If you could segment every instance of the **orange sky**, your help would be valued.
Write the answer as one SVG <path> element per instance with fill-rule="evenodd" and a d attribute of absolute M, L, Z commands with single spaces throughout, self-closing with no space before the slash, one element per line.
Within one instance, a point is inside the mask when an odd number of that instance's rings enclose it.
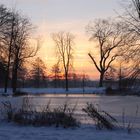
<path fill-rule="evenodd" d="M 30 18 L 33 24 L 34 25 L 38 27 L 36 33 L 34 34 L 36 37 L 39 36 L 42 38 L 43 43 L 39 53 L 38 54 L 45 62 L 47 66 L 49 71 L 50 71 L 52 66 L 56 63 L 55 56 L 55 49 L 54 44 L 51 38 L 51 34 L 55 32 L 63 31 L 70 32 L 75 35 L 74 56 L 74 64 L 75 70 L 77 73 L 81 73 L 85 72 L 86 74 L 90 76 L 91 79 L 98 79 L 98 73 L 95 68 L 93 64 L 87 54 L 90 52 L 95 51 L 93 42 L 89 42 L 88 39 L 89 38 L 85 31 L 85 28 L 89 21 L 94 20 L 98 18 L 104 18 L 109 17 L 116 16 L 115 10 L 120 12 L 121 9 L 119 4 L 120 0 L 106 0 L 108 1 L 102 0 L 0 0 L 2 5 L 3 4 L 10 8 L 13 8 L 26 15 Z"/>
<path fill-rule="evenodd" d="M 85 32 L 85 28 L 87 24 L 88 23 L 81 22 L 71 21 L 72 22 L 51 24 L 46 25 L 46 23 L 45 23 L 40 26 L 41 34 L 40 35 L 43 41 L 42 46 L 38 54 L 46 63 L 49 70 L 50 69 L 51 71 L 51 67 L 57 62 L 55 50 L 56 50 L 55 45 L 51 37 L 51 33 L 55 32 L 64 31 L 71 32 L 75 37 L 74 41 L 75 43 L 73 47 L 74 51 L 74 55 L 73 53 L 74 58 L 73 63 L 74 61 L 74 69 L 76 73 L 84 73 L 90 76 L 91 79 L 98 79 L 98 73 L 88 55 L 88 52 L 94 50 L 94 43 L 89 41 L 88 39 L 88 35 Z M 80 27 L 79 24 L 81 23 L 82 23 Z M 82 27 L 82 31 L 81 29 Z"/>
<path fill-rule="evenodd" d="M 90 47 L 89 42 L 82 39 L 82 40 L 78 42 L 76 38 L 75 41 L 76 42 L 74 46 L 73 45 L 74 51 L 73 55 L 74 57 L 73 61 L 74 67 L 75 72 L 79 73 L 83 73 L 83 72 L 87 74 L 93 79 L 95 78 L 96 80 L 98 77 L 97 72 L 89 57 L 88 56 L 88 52 L 92 49 L 88 49 L 93 47 Z M 55 46 L 52 40 L 45 39 L 45 41 L 44 41 L 40 50 L 37 55 L 38 56 L 42 58 L 46 64 L 49 70 L 50 69 L 51 71 L 51 68 L 57 61 L 55 50 Z"/>

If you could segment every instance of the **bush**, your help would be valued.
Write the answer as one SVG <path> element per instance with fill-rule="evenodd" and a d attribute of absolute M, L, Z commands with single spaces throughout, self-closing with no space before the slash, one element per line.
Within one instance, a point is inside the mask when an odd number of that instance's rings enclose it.
<path fill-rule="evenodd" d="M 1 111 L 4 116 L 8 121 L 8 122 L 12 120 L 13 118 L 14 113 L 15 109 L 13 108 L 11 103 L 9 102 L 11 101 L 4 101 L 6 102 L 2 102 Z"/>
<path fill-rule="evenodd" d="M 108 113 L 104 111 L 100 111 L 92 104 L 87 104 L 86 108 L 83 108 L 83 111 L 87 113 L 89 117 L 91 117 L 94 121 L 97 128 L 100 129 L 107 128 L 105 129 L 111 130 L 115 128 L 116 127 L 115 123 L 117 123 L 117 120 L 114 118 Z"/>
<path fill-rule="evenodd" d="M 113 94 L 113 89 L 111 87 L 107 87 L 106 90 L 106 94 L 111 95 Z"/>
<path fill-rule="evenodd" d="M 76 126 L 79 126 L 79 122 L 72 116 L 74 116 L 74 112 L 76 107 L 76 105 L 72 108 L 69 107 L 67 103 L 66 103 L 61 107 L 57 107 L 59 108 L 54 109 L 54 112 L 56 120 L 56 125 L 55 123 L 56 127 L 59 127 L 59 124 L 61 127 L 61 124 L 64 128 Z"/>
<path fill-rule="evenodd" d="M 13 96 L 25 96 L 29 94 L 27 93 L 19 90 L 14 93 L 13 92 Z"/>
<path fill-rule="evenodd" d="M 7 116 L 6 118 L 9 122 L 10 121 L 17 123 L 21 125 L 25 125 L 42 126 L 54 126 L 58 127 L 60 126 L 66 128 L 71 127 L 75 127 L 79 126 L 79 122 L 74 118 L 75 105 L 73 108 L 68 107 L 68 104 L 64 104 L 63 106 L 56 108 L 53 110 L 50 109 L 50 103 L 49 103 L 42 109 L 39 110 L 41 111 L 34 110 L 31 108 L 28 102 L 26 102 L 26 105 L 24 104 L 21 109 L 19 109 L 15 111 L 12 107 L 11 103 L 9 101 L 8 103 L 4 102 L 4 108 L 6 112 Z"/>

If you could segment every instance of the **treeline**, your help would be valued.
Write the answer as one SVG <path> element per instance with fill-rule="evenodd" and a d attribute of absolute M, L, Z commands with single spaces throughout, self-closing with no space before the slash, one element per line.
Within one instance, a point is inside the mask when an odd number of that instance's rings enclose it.
<path fill-rule="evenodd" d="M 1 5 L 0 8 L 0 86 L 5 88 L 6 93 L 8 87 L 12 87 L 14 93 L 17 87 L 34 87 L 38 88 L 45 87 L 65 87 L 67 92 L 69 87 L 81 87 L 90 86 L 94 84 L 90 81 L 88 76 L 84 74 L 78 74 L 74 72 L 73 64 L 74 52 L 74 42 L 75 36 L 71 33 L 67 32 L 63 32 L 53 33 L 52 36 L 53 41 L 54 41 L 57 60 L 56 64 L 53 65 L 50 72 L 41 58 L 37 57 L 34 61 L 29 63 L 29 58 L 36 56 L 37 53 L 40 47 L 40 41 L 32 38 L 32 35 L 34 28 L 29 19 L 22 15 L 18 12 L 14 10 L 13 11 L 6 8 L 5 6 Z M 90 23 L 86 26 L 86 30 L 89 40 L 93 42 L 93 46 L 90 52 L 87 54 L 92 62 L 94 67 L 96 68 L 100 75 L 99 80 L 99 87 L 105 86 L 108 82 L 111 87 L 113 82 L 119 89 L 122 89 L 123 87 L 128 88 L 140 85 L 140 61 L 139 57 L 140 53 L 140 11 L 140 2 L 137 0 L 133 0 L 126 5 L 125 14 L 118 14 L 117 18 L 98 19 Z M 32 44 L 33 41 L 37 43 Z"/>
<path fill-rule="evenodd" d="M 34 87 L 38 88 L 45 87 L 64 87 L 67 91 L 69 87 L 81 87 L 88 86 L 85 84 L 90 82 L 88 75 L 82 74 L 77 74 L 72 71 L 73 67 L 72 65 L 73 51 L 72 47 L 73 43 L 74 36 L 72 34 L 63 32 L 53 34 L 53 39 L 57 46 L 56 46 L 58 50 L 57 53 L 58 62 L 53 66 L 51 72 L 49 73 L 47 68 L 45 64 L 41 58 L 37 57 L 31 62 L 29 62 L 29 58 L 36 56 L 37 53 L 40 47 L 40 43 L 38 39 L 34 40 L 32 37 L 32 33 L 35 29 L 29 19 L 15 10 L 11 10 L 7 8 L 3 5 L 0 5 L 0 87 L 4 87 L 5 94 L 9 87 L 13 89 L 13 93 L 16 92 L 17 87 Z M 35 40 L 37 44 L 32 45 Z M 61 44 L 60 42 L 61 39 Z"/>
<path fill-rule="evenodd" d="M 30 70 L 24 69 L 20 70 L 18 77 L 18 87 L 22 87 L 23 88 L 27 87 L 44 88 L 50 87 L 57 88 L 65 88 L 65 76 L 58 63 L 53 65 L 50 72 L 48 72 L 48 69 L 46 65 L 42 59 L 38 57 L 31 63 L 31 67 Z M 89 87 L 94 85 L 93 84 L 92 82 L 89 78 L 89 76 L 83 73 L 84 74 L 78 74 L 74 73 L 71 71 L 68 76 L 69 82 L 69 87 L 78 87 L 83 88 L 89 86 Z"/>

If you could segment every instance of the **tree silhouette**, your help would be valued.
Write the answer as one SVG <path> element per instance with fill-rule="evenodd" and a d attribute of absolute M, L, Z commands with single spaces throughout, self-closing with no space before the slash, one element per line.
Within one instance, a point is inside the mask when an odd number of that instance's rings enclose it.
<path fill-rule="evenodd" d="M 30 34 L 33 27 L 32 26 L 28 18 L 24 18 L 22 17 L 18 14 L 15 15 L 16 20 L 14 32 L 14 37 L 13 42 L 14 40 L 13 49 L 13 57 L 12 74 L 12 84 L 13 92 L 17 91 L 16 90 L 17 84 L 18 69 L 19 70 L 21 66 L 25 61 L 27 59 L 31 57 L 34 57 L 36 54 L 39 48 L 38 43 L 37 46 L 35 49 L 32 47 L 31 47 L 29 42 L 30 38 Z"/>
<path fill-rule="evenodd" d="M 58 87 L 58 82 L 60 82 L 60 79 L 61 75 L 60 77 L 61 72 L 59 67 L 59 63 L 58 63 L 54 65 L 53 66 L 51 71 L 53 75 L 52 77 L 54 81 L 54 86 L 55 88 Z"/>
<path fill-rule="evenodd" d="M 131 43 L 133 38 L 131 36 L 129 32 L 128 34 L 125 30 L 126 28 L 122 23 L 114 22 L 111 20 L 100 20 L 100 19 L 96 21 L 95 20 L 94 24 L 90 23 L 87 27 L 87 31 L 90 35 L 90 40 L 95 42 L 97 47 L 96 48 L 93 52 L 98 51 L 99 54 L 97 55 L 100 57 L 96 57 L 96 55 L 91 53 L 92 52 L 88 53 L 88 54 L 96 68 L 99 71 L 100 75 L 99 87 L 102 87 L 103 85 L 103 81 L 105 72 L 108 70 L 114 60 L 120 55 L 121 49 L 121 48 L 130 43 Z"/>
<path fill-rule="evenodd" d="M 140 1 L 138 0 L 132 0 L 130 1 L 129 1 L 125 8 L 125 14 L 119 16 L 124 23 L 127 28 L 126 30 L 129 32 L 130 32 L 130 34 L 135 36 L 133 42 L 135 43 L 131 44 L 128 44 L 125 49 L 121 51 L 123 51 L 123 55 L 122 57 L 127 64 L 128 66 L 128 70 L 129 76 L 126 77 L 129 79 L 129 83 L 131 83 L 130 81 L 137 81 L 137 77 L 138 79 L 140 76 L 140 61 L 139 57 L 140 51 L 140 42 L 139 44 L 140 37 L 139 39 L 140 33 Z M 129 62 L 129 66 L 128 64 Z M 129 68 L 130 67 L 132 68 Z M 129 72 L 130 71 L 132 72 Z"/>
<path fill-rule="evenodd" d="M 57 49 L 57 54 L 59 57 L 60 62 L 61 62 L 64 69 L 65 82 L 65 86 L 67 92 L 68 90 L 68 78 L 70 67 L 72 66 L 73 52 L 73 47 L 74 41 L 73 43 L 74 37 L 72 34 L 63 32 L 58 32 L 60 33 L 54 33 L 52 37 Z"/>
<path fill-rule="evenodd" d="M 3 53 L 7 54 L 4 56 L 8 57 L 6 58 L 7 62 L 6 72 L 5 79 L 5 92 L 7 92 L 7 88 L 9 79 L 9 75 L 11 60 L 12 54 L 12 50 L 13 38 L 14 34 L 15 18 L 13 12 L 11 12 L 6 8 L 2 5 L 0 7 L 0 38 L 1 48 L 3 49 Z"/>
<path fill-rule="evenodd" d="M 27 58 L 35 56 L 38 50 L 39 46 L 38 44 L 36 48 L 35 46 L 34 49 L 30 44 L 30 37 L 33 27 L 28 18 L 27 18 L 15 11 L 12 11 L 8 9 L 3 6 L 0 6 L 0 47 L 1 45 L 0 54 L 3 55 L 5 55 L 6 66 L 5 85 L 5 92 L 7 92 L 7 89 L 9 81 L 9 75 L 12 76 L 12 88 L 14 93 L 16 91 L 17 83 L 17 75 L 18 71 Z"/>
<path fill-rule="evenodd" d="M 43 80 L 43 83 L 47 81 L 45 81 L 47 76 L 46 75 L 46 67 L 43 61 L 43 60 L 38 57 L 34 60 L 36 61 L 33 63 L 33 67 L 31 71 L 32 77 L 35 83 L 35 87 L 37 88 L 41 88 L 40 87 Z"/>

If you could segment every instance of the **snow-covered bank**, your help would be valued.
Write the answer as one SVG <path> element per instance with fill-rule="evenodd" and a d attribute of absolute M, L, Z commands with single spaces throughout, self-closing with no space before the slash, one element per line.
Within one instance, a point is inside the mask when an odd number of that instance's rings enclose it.
<path fill-rule="evenodd" d="M 69 106 L 73 108 L 76 104 L 75 115 L 76 113 L 76 118 L 81 122 L 85 124 L 90 124 L 93 122 L 89 117 L 85 116 L 85 114 L 82 110 L 86 105 L 87 103 L 91 103 L 103 110 L 107 112 L 117 119 L 120 125 L 124 124 L 123 123 L 123 112 L 126 125 L 125 126 L 129 123 L 133 124 L 133 127 L 138 128 L 140 128 L 140 112 L 138 108 L 139 107 L 140 105 L 140 101 L 139 97 L 135 96 L 102 96 L 90 94 L 83 95 L 81 94 L 71 94 L 67 96 L 62 94 L 48 94 L 46 95 L 36 96 L 20 97 L 22 96 L 14 97 L 10 96 L 6 97 L 1 96 L 0 99 L 0 103 L 2 102 L 9 101 L 11 104 L 13 108 L 21 108 L 23 103 L 27 100 L 23 100 L 26 99 L 28 99 L 30 107 L 31 107 L 34 109 L 39 109 L 47 106 L 50 101 L 50 107 L 51 109 L 59 107 L 61 107 L 67 102 Z M 138 113 L 136 115 L 137 110 L 138 109 Z M 0 114 L 1 116 L 1 112 Z"/>
<path fill-rule="evenodd" d="M 21 91 L 26 92 L 30 94 L 83 94 L 81 93 L 90 94 L 94 94 L 92 93 L 97 94 L 104 94 L 105 92 L 105 88 L 87 88 L 87 86 L 84 90 L 84 92 L 82 88 L 70 88 L 69 91 L 65 92 L 67 91 L 63 88 L 21 88 L 17 89 L 17 91 Z M 12 89 L 9 88 L 7 92 L 7 94 L 12 94 Z M 2 87 L 0 90 L 1 95 L 3 92 L 4 94 L 4 90 Z"/>
<path fill-rule="evenodd" d="M 91 121 L 86 119 L 82 121 L 85 122 L 86 120 L 86 123 L 82 123 L 80 127 L 78 128 L 74 128 L 64 129 L 61 127 L 57 128 L 55 127 L 42 127 L 24 126 L 20 126 L 13 123 L 0 122 L 0 140 L 54 140 L 78 140 L 76 139 L 83 140 L 139 140 L 140 138 L 140 132 L 139 127 L 134 130 L 132 130 L 132 134 L 127 134 L 127 129 L 123 130 L 116 130 L 112 131 L 102 130 L 96 130 L 93 124 L 89 122 Z M 135 117 L 136 107 L 136 105 L 140 105 L 139 98 L 130 96 L 103 96 L 91 95 L 93 94 L 89 95 L 81 96 L 81 95 L 73 97 L 69 96 L 65 96 L 61 97 L 54 95 L 50 97 L 41 96 L 33 97 L 30 98 L 34 105 L 46 105 L 51 98 L 51 106 L 55 105 L 56 106 L 63 104 L 66 100 L 73 105 L 78 100 L 77 108 L 77 112 L 81 117 L 82 115 L 80 111 L 86 104 L 86 102 L 91 102 L 98 105 L 104 110 L 108 112 L 116 118 L 117 115 L 119 117 L 116 119 L 121 121 L 122 117 L 122 109 L 125 109 L 125 120 L 129 122 L 130 121 L 134 124 L 134 128 L 136 125 L 140 126 L 139 116 L 139 112 L 138 114 L 138 118 Z M 0 97 L 0 102 L 5 101 L 10 101 L 12 104 L 14 108 L 20 107 L 22 103 L 24 97 Z M 130 118 L 128 117 L 130 114 Z"/>
<path fill-rule="evenodd" d="M 72 129 L 67 129 L 51 127 L 41 127 L 23 126 L 18 126 L 14 124 L 6 123 L 1 123 L 0 126 L 0 140 L 39 140 L 78 140 L 76 139 L 83 140 L 138 140 L 140 139 L 140 135 L 139 132 L 133 132 L 132 134 L 128 134 L 126 131 L 122 130 L 111 131 L 103 130 L 102 131 L 98 130 L 91 126 L 82 126 L 79 128 Z"/>

